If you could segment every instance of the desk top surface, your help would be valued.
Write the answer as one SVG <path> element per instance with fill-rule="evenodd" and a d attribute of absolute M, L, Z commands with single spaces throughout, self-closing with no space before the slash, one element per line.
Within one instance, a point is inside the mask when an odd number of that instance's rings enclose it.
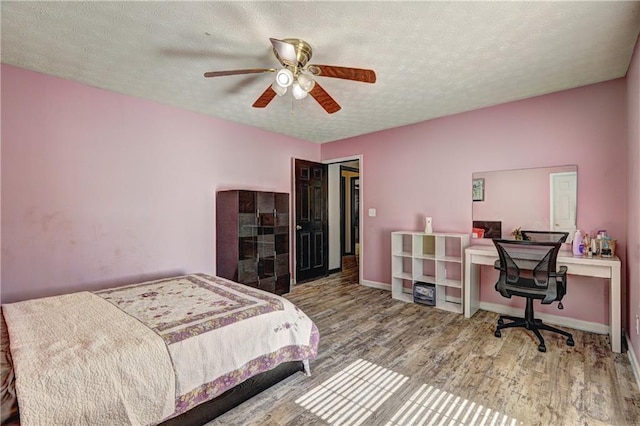
<path fill-rule="evenodd" d="M 620 259 L 616 256 L 609 258 L 593 257 L 591 258 L 579 256 L 573 256 L 571 252 L 567 251 L 560 251 L 558 255 L 558 262 L 562 263 L 577 264 L 600 266 L 620 266 Z M 465 249 L 465 253 L 477 255 L 492 256 L 498 257 L 497 249 L 492 245 L 471 245 Z"/>

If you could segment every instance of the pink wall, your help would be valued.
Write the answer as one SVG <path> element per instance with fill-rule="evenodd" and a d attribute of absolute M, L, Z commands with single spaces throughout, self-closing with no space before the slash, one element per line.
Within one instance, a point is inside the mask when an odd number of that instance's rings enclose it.
<path fill-rule="evenodd" d="M 377 208 L 376 218 L 364 217 L 363 232 L 364 241 L 363 254 L 364 280 L 385 283 L 390 283 L 390 232 L 396 230 L 423 230 L 423 216 L 433 216 L 434 231 L 470 232 L 472 219 L 471 182 L 473 172 L 576 164 L 578 168 L 578 189 L 577 226 L 581 229 L 607 229 L 620 243 L 620 255 L 624 259 L 626 246 L 627 151 L 626 96 L 625 78 L 487 108 L 381 132 L 322 145 L 322 160 L 363 154 L 363 210 Z M 550 312 L 604 324 L 608 324 L 608 308 L 604 298 L 609 289 L 603 280 L 572 276 L 563 312 L 554 307 Z M 481 295 L 483 301 L 518 305 L 519 301 L 497 298 L 493 287 L 495 279 L 483 279 Z"/>
<path fill-rule="evenodd" d="M 606 228 L 619 242 L 619 255 L 625 260 L 628 240 L 638 242 L 638 185 L 627 186 L 627 166 L 630 182 L 638 183 L 638 89 L 638 54 L 636 50 L 627 88 L 622 79 L 488 108 L 328 144 L 317 145 L 8 66 L 2 65 L 2 212 L 2 302 L 135 281 L 145 278 L 184 272 L 215 272 L 215 237 L 214 198 L 216 190 L 239 187 L 290 192 L 291 156 L 316 160 L 363 154 L 364 210 L 377 207 L 377 218 L 364 217 L 364 280 L 390 283 L 390 231 L 423 228 L 425 214 L 433 217 L 435 231 L 465 232 L 471 230 L 471 175 L 477 171 L 578 164 L 578 228 L 585 229 Z M 572 277 L 564 313 L 582 320 L 607 323 L 607 286 L 599 279 Z M 638 274 L 629 267 L 630 316 L 640 311 Z M 506 303 L 493 291 L 493 271 L 485 269 L 482 290 L 483 301 Z M 628 253 L 637 266 L 638 247 Z M 627 127 L 627 92 L 629 100 L 629 123 Z"/>
<path fill-rule="evenodd" d="M 2 303 L 75 290 L 96 288 L 177 273 L 215 272 L 215 194 L 218 189 L 243 188 L 291 192 L 291 157 L 319 160 L 321 146 L 241 125 L 98 89 L 2 64 L 2 243 Z"/>
<path fill-rule="evenodd" d="M 634 351 L 636 359 L 640 360 L 640 337 L 637 333 L 635 327 L 636 316 L 640 315 L 640 41 L 635 45 L 635 50 L 627 76 L 628 137 L 627 161 L 628 165 L 628 203 L 627 207 L 628 215 L 628 229 L 627 236 L 628 246 L 626 259 L 628 282 L 628 300 L 630 349 Z"/>

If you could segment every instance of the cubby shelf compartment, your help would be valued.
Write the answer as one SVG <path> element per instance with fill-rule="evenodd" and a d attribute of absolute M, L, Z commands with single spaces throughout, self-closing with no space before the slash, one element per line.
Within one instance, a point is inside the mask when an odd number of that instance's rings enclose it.
<path fill-rule="evenodd" d="M 436 307 L 451 312 L 462 313 L 464 302 L 463 286 L 464 262 L 464 250 L 469 244 L 469 234 L 451 233 L 427 233 L 404 231 L 397 231 L 391 233 L 392 273 L 392 298 L 406 302 L 413 303 L 413 287 L 416 282 L 423 282 L 435 284 L 436 290 Z M 457 292 L 455 297 L 447 293 L 448 288 L 450 293 Z"/>

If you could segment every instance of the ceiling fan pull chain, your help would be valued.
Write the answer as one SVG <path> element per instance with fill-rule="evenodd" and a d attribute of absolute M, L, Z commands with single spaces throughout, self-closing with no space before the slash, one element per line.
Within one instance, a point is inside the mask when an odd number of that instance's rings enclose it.
<path fill-rule="evenodd" d="M 294 105 L 294 99 L 292 96 L 291 101 L 291 115 L 294 116 L 295 116 Z"/>

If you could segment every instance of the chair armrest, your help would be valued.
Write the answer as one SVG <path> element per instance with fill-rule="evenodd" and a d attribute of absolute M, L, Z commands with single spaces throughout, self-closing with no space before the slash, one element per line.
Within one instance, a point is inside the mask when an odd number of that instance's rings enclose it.
<path fill-rule="evenodd" d="M 550 278 L 555 278 L 556 280 L 561 282 L 566 280 L 567 270 L 568 270 L 566 266 L 560 266 L 558 270 L 549 274 Z"/>
<path fill-rule="evenodd" d="M 550 276 L 561 277 L 567 274 L 567 267 L 565 266 L 561 266 L 557 271 L 549 273 Z"/>

